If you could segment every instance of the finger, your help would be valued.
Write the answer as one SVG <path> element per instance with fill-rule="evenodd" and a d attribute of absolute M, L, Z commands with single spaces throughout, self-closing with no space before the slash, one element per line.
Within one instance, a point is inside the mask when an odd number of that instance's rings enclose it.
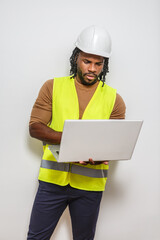
<path fill-rule="evenodd" d="M 83 165 L 87 165 L 87 163 L 83 161 L 79 161 L 79 163 Z"/>
<path fill-rule="evenodd" d="M 103 164 L 108 165 L 110 163 L 108 161 L 104 161 Z"/>
<path fill-rule="evenodd" d="M 90 164 L 94 165 L 95 163 L 92 158 L 89 158 L 89 160 Z"/>

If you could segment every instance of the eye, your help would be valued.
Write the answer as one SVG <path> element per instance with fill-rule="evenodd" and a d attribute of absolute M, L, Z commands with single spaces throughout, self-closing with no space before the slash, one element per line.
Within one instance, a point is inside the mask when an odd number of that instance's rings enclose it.
<path fill-rule="evenodd" d="M 86 64 L 89 64 L 91 62 L 86 59 L 82 61 Z"/>
<path fill-rule="evenodd" d="M 101 62 L 96 63 L 97 66 L 100 66 L 104 63 Z"/>

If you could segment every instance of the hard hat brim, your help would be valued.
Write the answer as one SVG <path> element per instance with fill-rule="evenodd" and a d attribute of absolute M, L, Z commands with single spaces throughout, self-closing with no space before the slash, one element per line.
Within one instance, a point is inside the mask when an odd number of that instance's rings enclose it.
<path fill-rule="evenodd" d="M 99 51 L 95 50 L 95 51 L 91 49 L 88 49 L 87 47 L 87 49 L 80 47 L 78 43 L 76 41 L 75 45 L 77 48 L 86 53 L 95 55 L 100 56 L 107 58 L 109 58 L 111 56 L 111 52 L 110 54 L 106 54 L 106 52 Z"/>

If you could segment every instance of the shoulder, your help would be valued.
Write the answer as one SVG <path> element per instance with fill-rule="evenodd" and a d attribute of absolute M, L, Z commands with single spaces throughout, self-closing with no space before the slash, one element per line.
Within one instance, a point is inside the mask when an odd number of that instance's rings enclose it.
<path fill-rule="evenodd" d="M 116 98 L 113 110 L 111 114 L 110 118 L 115 119 L 123 119 L 125 118 L 126 106 L 124 101 L 122 97 L 117 93 L 116 96 Z"/>
<path fill-rule="evenodd" d="M 42 86 L 39 93 L 40 97 L 42 95 L 47 95 L 52 96 L 53 88 L 53 83 L 54 79 L 50 79 L 46 81 Z"/>
<path fill-rule="evenodd" d="M 57 93 L 57 91 L 62 91 L 62 89 L 65 90 L 67 90 L 65 89 L 69 90 L 71 86 L 71 89 L 74 83 L 74 78 L 72 76 L 68 76 L 66 77 L 58 77 L 54 78 L 53 94 Z"/>
<path fill-rule="evenodd" d="M 111 90 L 112 91 L 116 91 L 116 89 L 112 87 L 106 83 L 105 82 L 103 86 L 103 82 L 101 80 L 100 82 L 100 86 L 101 84 L 102 88 Z"/>
<path fill-rule="evenodd" d="M 69 82 L 67 81 L 73 82 L 74 78 L 71 76 L 65 76 L 61 77 L 55 77 L 54 79 L 54 83 L 55 81 L 57 85 L 57 81 L 58 83 Z"/>
<path fill-rule="evenodd" d="M 125 106 L 125 103 L 123 99 L 120 95 L 120 94 L 117 93 L 116 95 L 116 99 L 115 104 L 119 104 Z"/>
<path fill-rule="evenodd" d="M 41 89 L 44 89 L 49 90 L 53 88 L 53 83 L 54 79 L 50 79 L 48 80 L 43 84 Z"/>

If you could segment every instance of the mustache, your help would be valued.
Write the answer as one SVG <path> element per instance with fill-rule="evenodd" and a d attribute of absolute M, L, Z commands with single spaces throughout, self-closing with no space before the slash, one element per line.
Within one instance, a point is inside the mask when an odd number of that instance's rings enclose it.
<path fill-rule="evenodd" d="M 97 77 L 95 78 L 99 77 L 95 74 L 93 73 L 84 73 L 83 76 L 88 76 Z"/>

